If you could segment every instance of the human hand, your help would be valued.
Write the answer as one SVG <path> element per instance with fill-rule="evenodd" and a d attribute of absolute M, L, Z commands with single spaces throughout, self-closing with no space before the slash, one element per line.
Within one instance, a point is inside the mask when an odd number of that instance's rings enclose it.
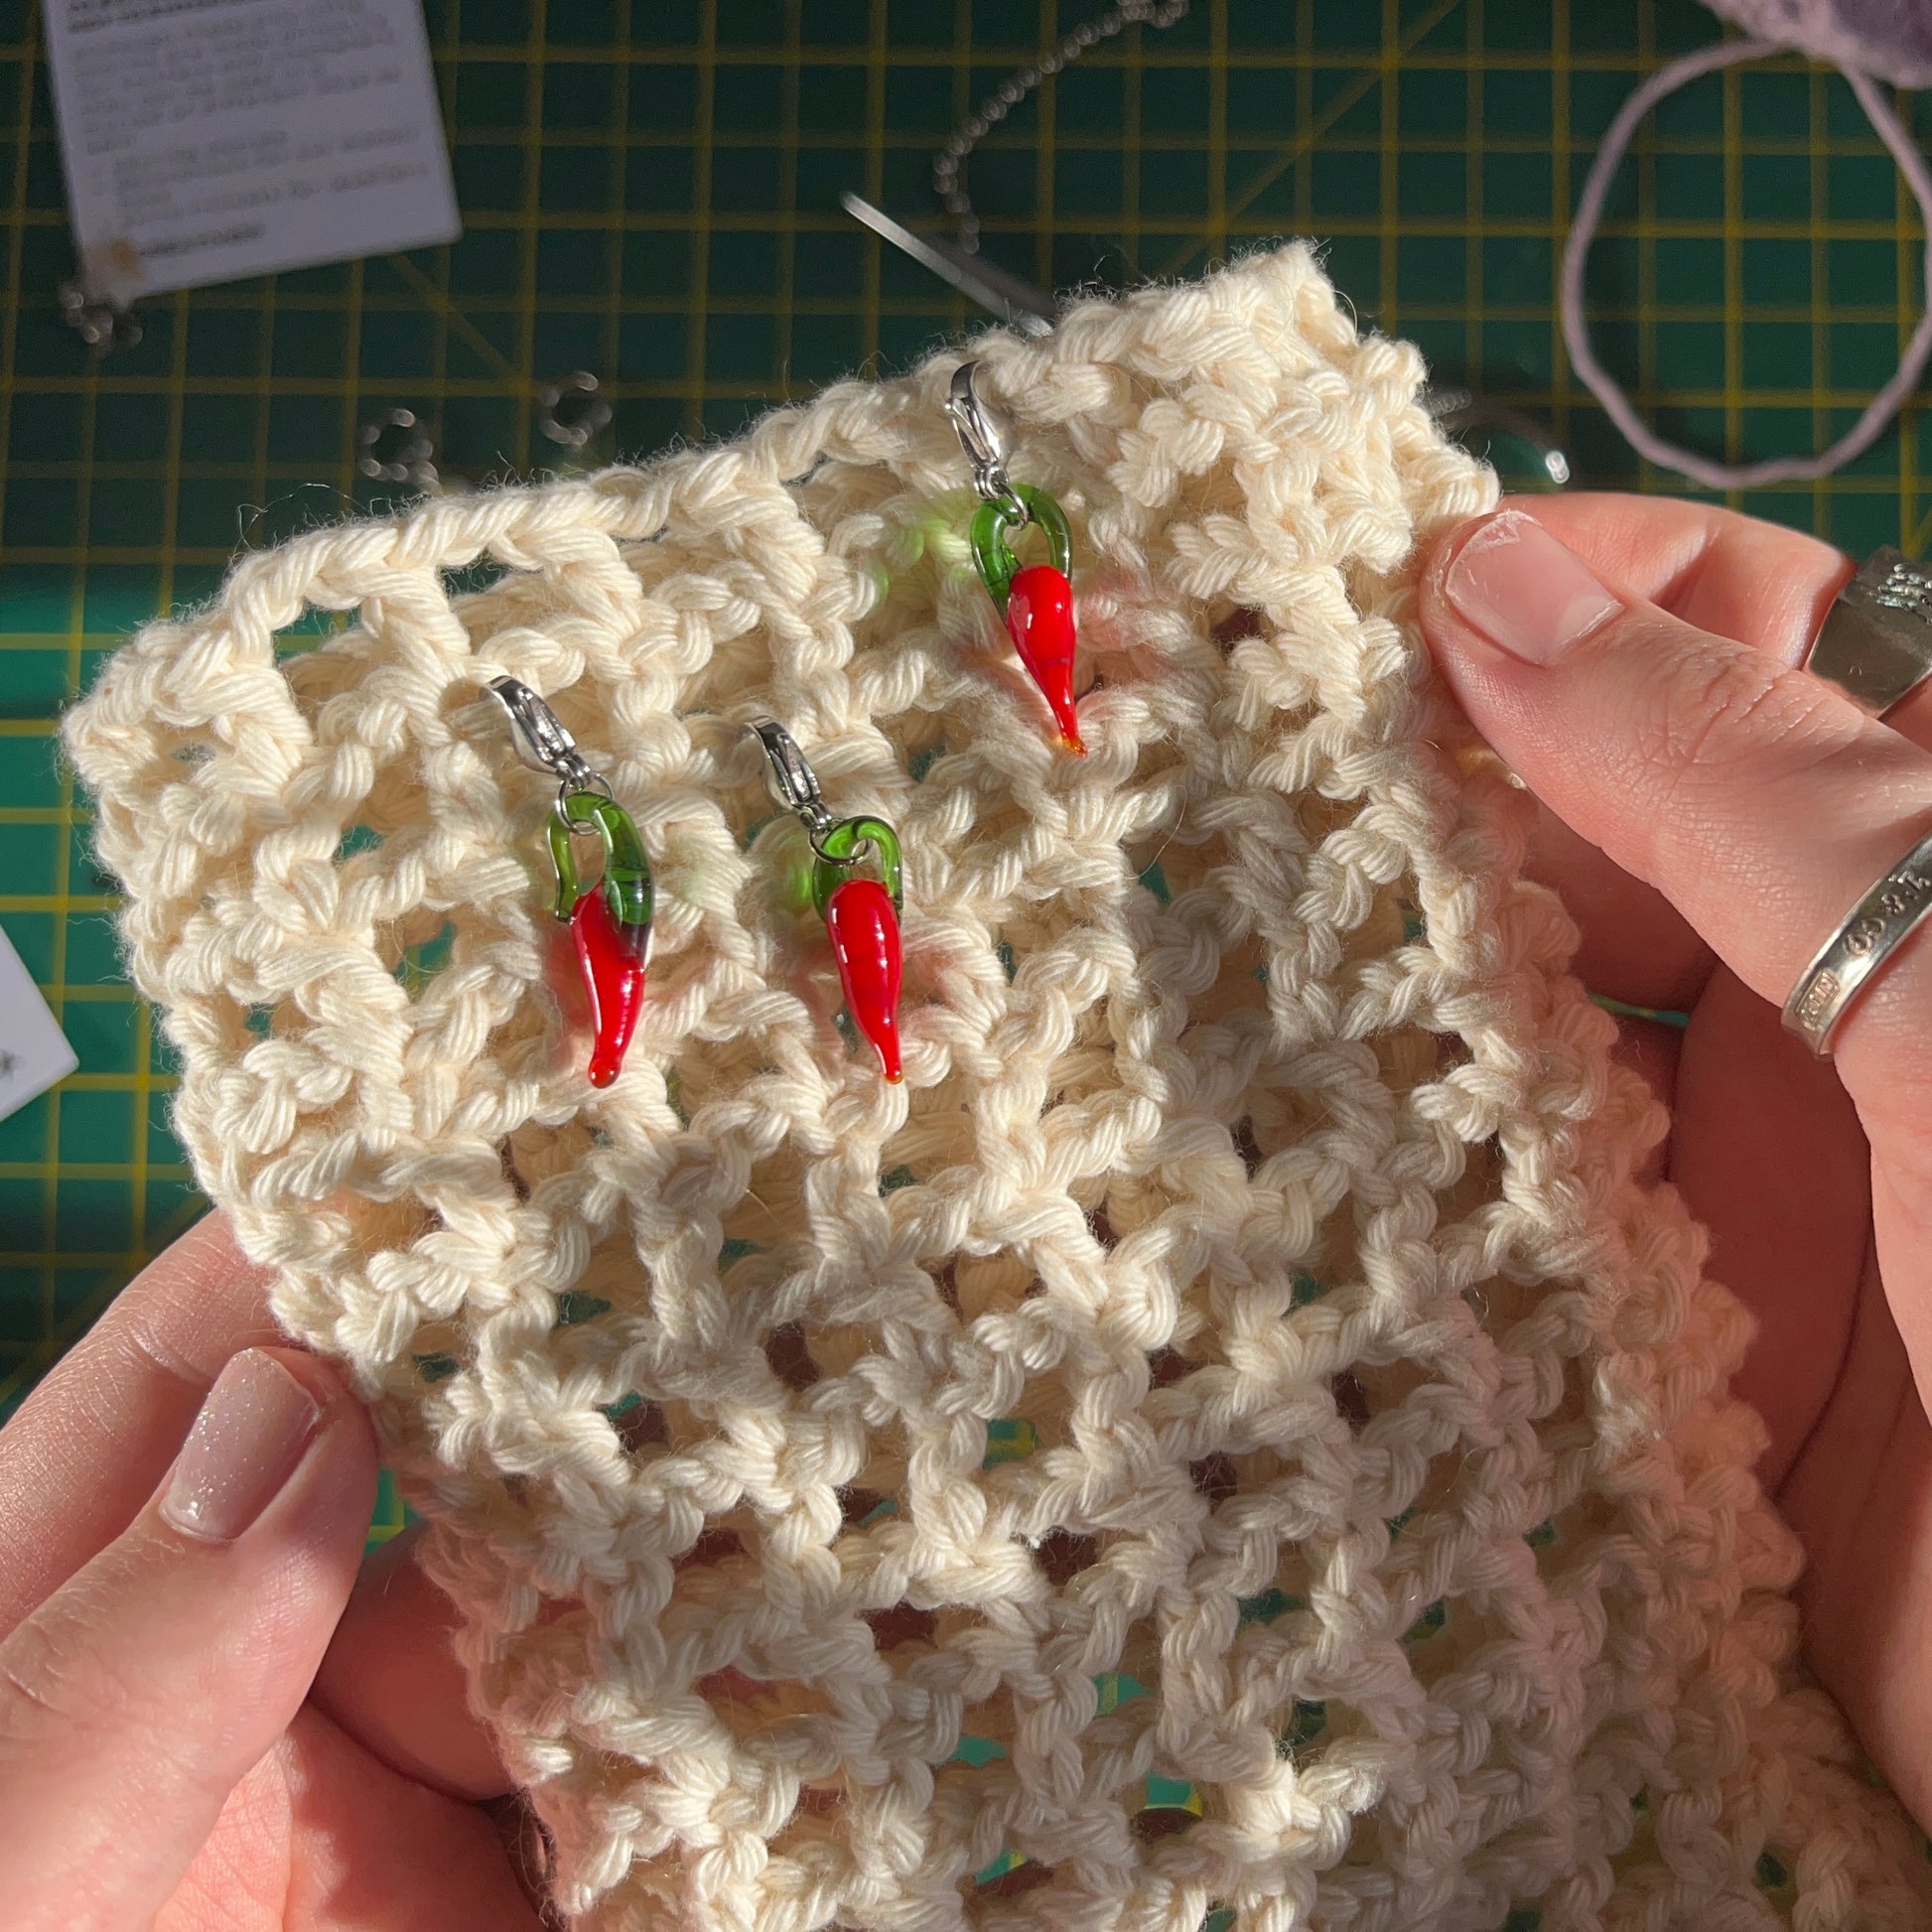
<path fill-rule="evenodd" d="M 446 1602 L 394 1542 L 357 1574 L 377 1476 L 370 1424 L 332 1367 L 281 1342 L 265 1305 L 266 1278 L 243 1261 L 222 1218 L 210 1215 L 141 1274 L 0 1433 L 0 1899 L 14 1932 L 189 1931 L 533 1932 L 540 1925 L 483 1801 L 508 1788 L 483 1732 L 467 1717 Z"/>
<path fill-rule="evenodd" d="M 1730 512 L 1668 499 L 1582 494 L 1522 499 L 1442 539 L 1424 572 L 1419 612 L 1438 664 L 1475 726 L 1541 801 L 1532 871 L 1561 892 L 1584 936 L 1575 970 L 1593 991 L 1643 1008 L 1689 1012 L 1688 1030 L 1623 1020 L 1621 1050 L 1674 1110 L 1661 1169 L 1712 1232 L 1712 1269 L 1756 1314 L 1759 1330 L 1735 1387 L 1763 1415 L 1771 1441 L 1758 1472 L 1809 1556 L 1799 1594 L 1808 1657 L 1901 1799 L 1921 1822 L 1932 1820 L 1932 948 L 1921 933 L 1905 944 L 1839 1029 L 1830 1064 L 1782 1030 L 1778 1008 L 1814 953 L 1862 895 L 1932 829 L 1932 699 L 1915 696 L 1881 725 L 1797 666 L 1853 566 L 1828 545 Z"/>

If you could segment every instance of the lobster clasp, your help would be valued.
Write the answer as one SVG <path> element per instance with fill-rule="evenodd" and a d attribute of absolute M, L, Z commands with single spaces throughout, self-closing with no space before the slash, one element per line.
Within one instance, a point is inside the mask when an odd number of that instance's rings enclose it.
<path fill-rule="evenodd" d="M 816 838 L 831 821 L 815 773 L 794 741 L 781 725 L 769 719 L 758 721 L 748 727 L 759 739 L 767 759 L 766 784 L 776 802 L 800 818 Z"/>
<path fill-rule="evenodd" d="M 586 788 L 594 785 L 595 774 L 577 748 L 573 739 L 551 708 L 528 687 L 510 676 L 493 679 L 488 688 L 507 714 L 513 747 L 518 759 L 530 768 L 557 778 L 564 788 Z"/>
<path fill-rule="evenodd" d="M 1027 510 L 1014 488 L 1008 473 L 1006 447 L 999 428 L 979 396 L 976 387 L 977 361 L 965 361 L 955 371 L 945 408 L 973 472 L 975 490 L 985 501 L 1002 503 L 1009 512 L 1009 520 L 1017 524 L 1027 522 Z"/>

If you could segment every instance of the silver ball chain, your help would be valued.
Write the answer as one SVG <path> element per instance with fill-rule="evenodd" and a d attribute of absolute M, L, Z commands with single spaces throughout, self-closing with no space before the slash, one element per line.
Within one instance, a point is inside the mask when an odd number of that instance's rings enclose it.
<path fill-rule="evenodd" d="M 968 252 L 977 252 L 981 228 L 968 192 L 964 167 L 976 144 L 1001 122 L 1045 78 L 1061 71 L 1094 47 L 1138 23 L 1156 31 L 1173 26 L 1187 13 L 1190 0 L 1120 0 L 1111 10 L 1067 34 L 1057 49 L 1008 77 L 956 130 L 933 158 L 932 183 L 948 213 L 958 220 L 958 244 Z"/>

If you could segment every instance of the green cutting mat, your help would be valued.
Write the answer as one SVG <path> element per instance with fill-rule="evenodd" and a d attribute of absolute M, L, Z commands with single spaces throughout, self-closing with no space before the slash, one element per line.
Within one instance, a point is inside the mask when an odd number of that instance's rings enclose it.
<path fill-rule="evenodd" d="M 862 365 L 895 366 L 977 317 L 838 211 L 845 187 L 914 218 L 930 213 L 929 154 L 976 100 L 1105 0 L 434 0 L 429 20 L 468 232 L 457 246 L 209 290 L 151 304 L 141 345 L 96 364 L 57 318 L 55 290 L 71 263 L 36 17 L 23 0 L 0 0 L 0 918 L 61 1016 L 82 1067 L 61 1090 L 0 1123 L 0 1416 L 197 1205 L 168 1122 L 169 1061 L 116 968 L 110 887 L 89 862 L 86 815 L 52 759 L 53 715 L 129 624 L 210 591 L 230 556 L 371 499 L 353 467 L 357 424 L 401 404 L 434 426 L 444 469 L 471 478 L 525 472 L 546 457 L 532 402 L 545 380 L 587 368 L 615 400 L 612 446 L 628 454 L 735 429 L 755 411 Z M 1333 275 L 1366 320 L 1421 342 L 1441 373 L 1551 420 L 1585 482 L 1679 487 L 1635 464 L 1569 376 L 1552 311 L 1562 233 L 1597 135 L 1640 75 L 1718 29 L 1687 0 L 1199 0 L 1179 28 L 1111 41 L 1014 115 L 971 168 L 990 254 L 1036 279 L 1062 284 L 1182 275 L 1281 233 L 1323 237 Z M 1750 457 L 1814 447 L 1844 427 L 1894 364 L 1919 303 L 1919 220 L 1843 82 L 1788 62 L 1698 83 L 1647 127 L 1591 266 L 1596 339 L 1646 410 L 1677 438 Z M 1924 538 L 1917 409 L 1846 477 L 1750 496 L 1743 505 L 1859 550 Z"/>

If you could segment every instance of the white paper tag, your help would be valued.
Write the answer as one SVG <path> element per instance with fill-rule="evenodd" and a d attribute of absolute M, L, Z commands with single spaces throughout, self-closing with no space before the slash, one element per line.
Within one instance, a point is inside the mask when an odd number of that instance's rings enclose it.
<path fill-rule="evenodd" d="M 4 930 L 0 927 L 0 1120 L 5 1118 L 77 1068 L 77 1058 Z"/>
<path fill-rule="evenodd" d="M 462 231 L 419 0 L 46 0 L 45 17 L 54 93 L 84 294 L 123 306 L 142 295 L 451 241 Z"/>

